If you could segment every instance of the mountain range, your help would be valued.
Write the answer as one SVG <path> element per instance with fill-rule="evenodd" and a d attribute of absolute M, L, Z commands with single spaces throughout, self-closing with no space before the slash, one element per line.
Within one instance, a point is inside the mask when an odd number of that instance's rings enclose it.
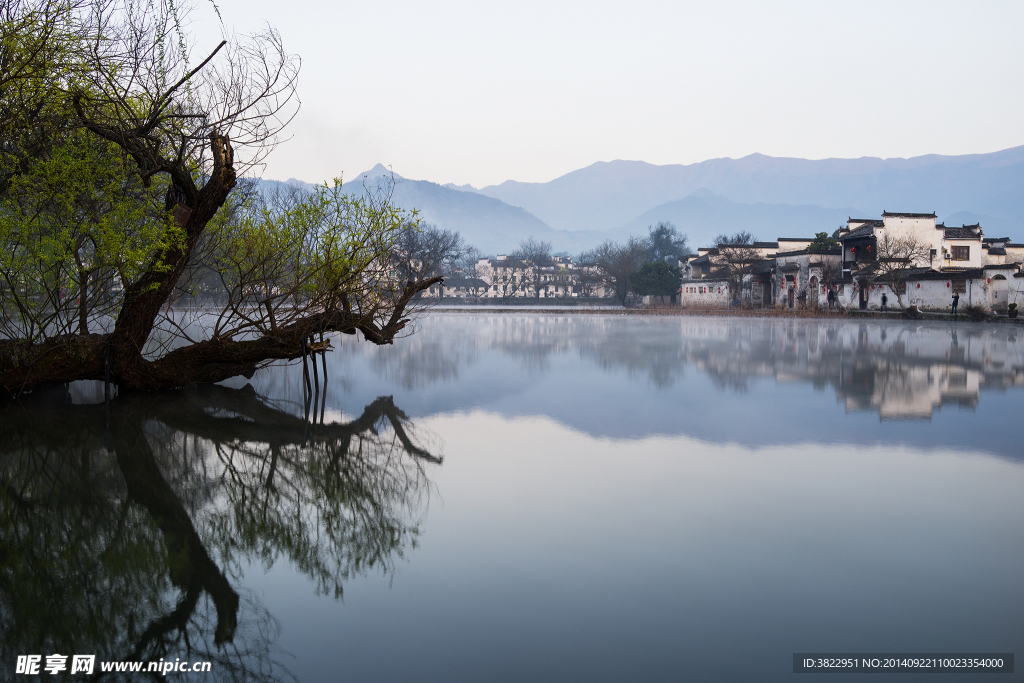
<path fill-rule="evenodd" d="M 655 165 L 640 161 L 599 162 L 544 183 L 507 182 L 482 188 L 406 179 L 395 174 L 394 201 L 406 208 L 418 208 L 426 221 L 461 232 L 467 241 L 487 253 L 508 252 L 529 236 L 550 241 L 556 251 L 576 252 L 593 247 L 605 239 L 621 240 L 632 234 L 645 234 L 649 225 L 668 220 L 689 235 L 691 247 L 707 245 L 717 233 L 748 230 L 763 240 L 833 231 L 849 217 L 879 217 L 883 211 L 936 212 L 948 225 L 980 222 L 987 235 L 1024 239 L 1024 145 L 993 153 L 956 156 L 929 155 L 904 159 L 871 158 L 810 160 L 752 155 L 738 159 L 716 159 L 688 165 Z M 379 164 L 344 186 L 359 194 L 392 172 Z"/>

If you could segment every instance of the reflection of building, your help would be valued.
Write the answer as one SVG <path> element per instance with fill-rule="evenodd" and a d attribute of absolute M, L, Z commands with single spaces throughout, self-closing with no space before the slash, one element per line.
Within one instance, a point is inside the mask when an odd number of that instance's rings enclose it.
<path fill-rule="evenodd" d="M 837 387 L 840 398 L 844 398 L 847 411 L 866 410 L 878 410 L 882 419 L 930 418 L 935 408 L 948 404 L 976 407 L 984 375 L 979 370 L 952 366 L 933 364 L 926 365 L 892 364 L 886 362 L 856 365 L 850 369 L 850 375 Z"/>
<path fill-rule="evenodd" d="M 698 319 L 682 320 L 683 355 L 723 386 L 741 386 L 754 377 L 774 377 L 777 382 L 809 382 L 823 386 L 832 386 L 848 411 L 877 410 L 883 419 L 929 418 L 937 407 L 944 405 L 977 406 L 981 389 L 1024 388 L 1024 335 L 1019 342 L 1014 329 L 972 328 L 963 332 L 943 326 L 817 322 L 764 322 L 744 326 Z"/>

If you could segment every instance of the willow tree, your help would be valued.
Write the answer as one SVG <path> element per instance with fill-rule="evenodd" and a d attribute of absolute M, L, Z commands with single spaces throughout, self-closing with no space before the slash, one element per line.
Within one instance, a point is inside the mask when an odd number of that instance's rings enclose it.
<path fill-rule="evenodd" d="M 220 43 L 198 65 L 188 61 L 193 47 L 178 29 L 183 23 L 173 5 L 132 0 L 23 0 L 6 4 L 0 19 L 0 210 L 0 388 L 11 394 L 75 380 L 105 378 L 125 388 L 149 389 L 211 383 L 239 375 L 249 377 L 264 364 L 300 357 L 306 339 L 317 333 L 359 333 L 376 344 L 390 344 L 406 327 L 416 295 L 439 279 L 402 279 L 390 265 L 396 237 L 411 217 L 393 207 L 388 189 L 356 200 L 341 193 L 339 181 L 274 204 L 241 192 L 242 178 L 261 164 L 297 110 L 298 59 L 288 54 L 275 30 Z M 198 276 L 218 278 L 220 297 L 202 299 Z"/>

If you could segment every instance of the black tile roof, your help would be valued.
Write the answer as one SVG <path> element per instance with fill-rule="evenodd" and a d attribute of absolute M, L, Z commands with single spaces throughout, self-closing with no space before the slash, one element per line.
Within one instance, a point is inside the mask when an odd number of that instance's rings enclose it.
<path fill-rule="evenodd" d="M 891 212 L 883 211 L 883 217 L 887 216 L 892 217 L 919 218 L 936 218 L 937 216 L 936 212 L 928 213 L 915 213 Z"/>
<path fill-rule="evenodd" d="M 467 278 L 445 277 L 442 285 L 446 288 L 485 288 L 489 286 L 481 279 L 477 278 Z"/>
<path fill-rule="evenodd" d="M 870 225 L 880 226 L 884 225 L 884 221 L 880 219 L 856 219 L 852 218 L 848 218 L 848 223 L 864 223 Z"/>
<path fill-rule="evenodd" d="M 960 228 L 944 228 L 944 239 L 976 239 L 980 236 L 969 227 L 965 226 Z"/>
<path fill-rule="evenodd" d="M 1006 249 L 1002 247 L 992 247 L 988 249 L 988 254 L 996 256 L 1001 256 L 999 255 L 1006 256 Z"/>
<path fill-rule="evenodd" d="M 823 249 L 816 249 L 804 248 L 806 249 L 784 252 L 781 251 L 776 254 L 776 257 L 782 257 L 802 255 L 806 254 L 813 255 L 841 255 L 842 251 L 841 248 Z"/>
<path fill-rule="evenodd" d="M 841 241 L 864 237 L 871 237 L 874 233 L 875 225 L 866 225 L 852 230 L 845 234 L 841 235 L 838 239 Z"/>

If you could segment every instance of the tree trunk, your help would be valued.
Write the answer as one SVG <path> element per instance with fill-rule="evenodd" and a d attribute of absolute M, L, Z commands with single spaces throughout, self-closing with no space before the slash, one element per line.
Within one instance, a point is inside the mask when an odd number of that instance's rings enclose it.
<path fill-rule="evenodd" d="M 89 335 L 88 328 L 88 307 L 87 303 L 89 274 L 85 271 L 79 270 L 79 295 L 78 308 L 79 328 L 78 335 L 85 336 Z"/>

